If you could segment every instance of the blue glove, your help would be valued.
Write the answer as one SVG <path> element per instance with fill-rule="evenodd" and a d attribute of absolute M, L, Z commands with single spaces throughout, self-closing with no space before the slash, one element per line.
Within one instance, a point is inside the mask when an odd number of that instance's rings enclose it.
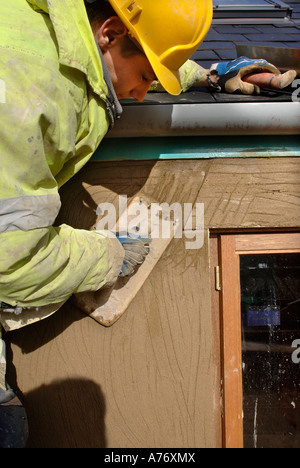
<path fill-rule="evenodd" d="M 252 84 L 244 82 L 243 79 L 246 75 L 254 73 L 262 73 L 266 72 L 269 73 L 280 74 L 280 71 L 273 65 L 263 59 L 250 59 L 246 57 L 241 57 L 232 61 L 213 64 L 210 70 L 209 82 L 212 88 L 219 92 L 224 92 L 242 94 L 260 94 L 260 88 Z M 219 78 L 217 81 L 210 78 L 217 74 Z"/>
<path fill-rule="evenodd" d="M 143 237 L 137 237 L 123 236 L 117 235 L 117 238 L 123 247 L 125 251 L 125 256 L 119 277 L 127 277 L 133 275 L 136 271 L 137 267 L 143 263 L 146 257 L 150 251 L 150 245 L 151 239 Z"/>

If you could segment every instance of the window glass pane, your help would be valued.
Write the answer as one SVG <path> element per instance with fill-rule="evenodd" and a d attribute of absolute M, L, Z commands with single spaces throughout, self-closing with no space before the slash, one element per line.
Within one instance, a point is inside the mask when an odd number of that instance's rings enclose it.
<path fill-rule="evenodd" d="M 300 254 L 279 254 L 273 255 L 241 255 L 241 281 L 243 380 L 244 415 L 244 444 L 246 448 L 296 448 L 300 446 Z"/>

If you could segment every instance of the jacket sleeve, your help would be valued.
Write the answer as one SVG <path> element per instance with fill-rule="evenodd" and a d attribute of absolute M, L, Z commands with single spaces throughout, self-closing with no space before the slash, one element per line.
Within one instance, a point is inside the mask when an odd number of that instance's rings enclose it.
<path fill-rule="evenodd" d="M 183 93 L 187 92 L 190 88 L 195 87 L 206 87 L 206 79 L 207 71 L 197 63 L 191 60 L 189 60 L 183 64 L 179 71 L 180 77 L 181 88 Z M 151 84 L 150 91 L 155 92 L 166 92 L 162 85 L 157 81 L 156 81 Z"/>
<path fill-rule="evenodd" d="M 78 166 L 89 159 L 98 143 L 97 135 L 107 129 L 105 110 L 87 95 L 78 71 L 72 80 L 62 76 L 54 59 L 56 51 L 49 53 L 50 59 L 42 56 L 43 48 L 32 53 L 20 51 L 22 43 L 15 45 L 13 55 L 9 48 L 3 48 L 0 59 L 1 98 L 0 103 L 1 126 L 0 131 L 0 300 L 12 305 L 29 306 L 42 306 L 67 300 L 74 292 L 95 291 L 107 284 L 113 283 L 120 272 L 123 260 L 124 250 L 116 238 L 109 237 L 103 232 L 92 232 L 74 229 L 68 226 L 53 227 L 60 205 L 58 190 L 59 173 L 73 158 Z M 93 117 L 89 112 L 89 103 L 93 105 Z M 50 34 L 45 27 L 43 35 Z M 9 43 L 15 38 L 18 34 L 9 39 Z M 43 18 L 38 20 L 43 23 Z"/>
<path fill-rule="evenodd" d="M 121 270 L 124 256 L 124 250 L 118 240 L 104 231 L 89 231 L 74 229 L 66 225 L 56 228 L 52 227 L 27 231 L 17 231 L 1 234 L 0 241 L 1 265 L 5 264 L 5 270 L 1 266 L 0 279 L 0 295 L 2 300 L 14 306 L 35 307 L 47 305 L 65 301 L 74 293 L 88 291 L 98 291 L 101 287 L 114 284 Z"/>

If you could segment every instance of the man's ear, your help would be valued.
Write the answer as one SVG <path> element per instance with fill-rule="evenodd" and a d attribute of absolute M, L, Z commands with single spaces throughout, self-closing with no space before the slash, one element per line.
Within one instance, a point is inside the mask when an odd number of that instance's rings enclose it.
<path fill-rule="evenodd" d="M 94 31 L 96 41 L 99 45 L 102 52 L 105 52 L 115 44 L 117 40 L 127 35 L 128 31 L 126 27 L 122 22 L 119 17 L 113 16 L 106 20 L 102 25 L 98 27 L 96 31 Z"/>

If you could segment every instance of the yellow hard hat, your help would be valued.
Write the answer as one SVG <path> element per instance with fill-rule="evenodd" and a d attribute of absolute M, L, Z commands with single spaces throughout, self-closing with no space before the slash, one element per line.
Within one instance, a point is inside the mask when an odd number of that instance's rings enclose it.
<path fill-rule="evenodd" d="M 212 0 L 109 0 L 112 7 L 128 29 L 130 34 L 137 40 L 142 47 L 158 79 L 162 85 L 170 94 L 177 95 L 181 93 L 179 74 L 178 70 L 193 54 L 203 41 L 210 28 L 213 14 L 213 7 Z"/>

